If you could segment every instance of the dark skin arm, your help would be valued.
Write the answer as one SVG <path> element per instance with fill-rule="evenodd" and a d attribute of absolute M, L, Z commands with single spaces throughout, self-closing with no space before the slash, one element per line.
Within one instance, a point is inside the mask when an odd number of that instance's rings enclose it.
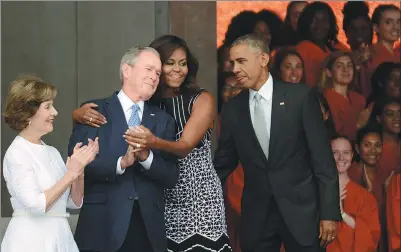
<path fill-rule="evenodd" d="M 107 122 L 106 118 L 100 113 L 95 109 L 99 106 L 97 104 L 93 103 L 86 103 L 72 112 L 72 120 L 80 123 L 89 125 L 93 127 L 99 127 L 102 125 L 106 124 Z"/>
<path fill-rule="evenodd" d="M 141 148 L 157 149 L 166 152 L 168 152 L 180 157 L 186 157 L 196 146 L 202 139 L 208 129 L 214 126 L 213 125 L 215 114 L 215 104 L 213 96 L 206 92 L 201 93 L 193 105 L 193 106 L 191 115 L 185 126 L 179 141 L 168 141 L 154 136 L 148 129 L 143 126 L 140 126 L 128 131 L 124 136 L 128 144 L 135 146 L 136 144 L 140 144 Z"/>

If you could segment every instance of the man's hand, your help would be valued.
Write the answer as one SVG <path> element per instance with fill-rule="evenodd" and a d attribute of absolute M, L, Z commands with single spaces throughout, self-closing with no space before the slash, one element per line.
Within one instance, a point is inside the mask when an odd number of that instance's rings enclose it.
<path fill-rule="evenodd" d="M 149 149 L 149 142 L 151 146 L 151 144 L 156 141 L 156 137 L 150 132 L 150 130 L 145 127 L 141 125 L 141 126 L 134 127 L 130 127 L 125 133 L 124 137 L 125 137 L 127 143 L 133 148 L 136 155 L 139 159 L 141 161 L 145 161 L 148 157 L 150 152 Z"/>
<path fill-rule="evenodd" d="M 328 220 L 321 220 L 320 223 L 320 232 L 319 237 L 321 241 L 320 244 L 321 247 L 325 247 L 336 238 L 337 234 L 337 232 L 336 221 Z"/>
<path fill-rule="evenodd" d="M 136 158 L 136 156 L 134 148 L 130 145 L 128 145 L 127 151 L 125 155 L 122 157 L 121 162 L 120 164 L 122 169 L 125 169 L 130 166 L 135 162 Z"/>

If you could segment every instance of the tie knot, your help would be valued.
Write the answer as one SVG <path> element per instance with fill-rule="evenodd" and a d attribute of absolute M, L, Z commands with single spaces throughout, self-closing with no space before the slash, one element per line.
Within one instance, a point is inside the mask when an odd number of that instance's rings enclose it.
<path fill-rule="evenodd" d="M 259 93 L 256 93 L 254 97 L 255 101 L 258 103 L 261 101 L 262 97 Z"/>
<path fill-rule="evenodd" d="M 136 113 L 139 109 L 139 105 L 137 104 L 133 104 L 135 105 L 132 105 L 131 109 L 132 107 L 132 113 Z"/>

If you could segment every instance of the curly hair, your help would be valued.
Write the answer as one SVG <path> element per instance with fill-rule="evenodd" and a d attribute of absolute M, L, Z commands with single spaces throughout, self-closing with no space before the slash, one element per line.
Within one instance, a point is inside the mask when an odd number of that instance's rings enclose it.
<path fill-rule="evenodd" d="M 310 27 L 314 19 L 317 12 L 323 11 L 328 13 L 329 21 L 329 29 L 327 37 L 327 41 L 325 43 L 328 48 L 333 51 L 335 50 L 332 45 L 332 43 L 338 43 L 338 28 L 335 15 L 331 7 L 326 3 L 317 1 L 311 3 L 307 5 L 301 14 L 299 18 L 297 27 L 297 31 L 300 41 L 305 40 L 311 40 L 312 36 L 310 32 Z"/>

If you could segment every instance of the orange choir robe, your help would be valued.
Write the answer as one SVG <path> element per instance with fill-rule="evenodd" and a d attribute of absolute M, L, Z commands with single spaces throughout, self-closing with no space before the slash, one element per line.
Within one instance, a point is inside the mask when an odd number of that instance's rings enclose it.
<path fill-rule="evenodd" d="M 388 186 L 387 191 L 387 200 L 386 204 L 387 218 L 387 225 L 389 244 L 389 252 L 395 252 L 396 250 L 401 251 L 401 232 L 400 228 L 401 222 L 400 216 L 401 212 L 400 204 L 401 206 L 401 173 L 399 172 L 396 174 L 394 174 Z"/>
<path fill-rule="evenodd" d="M 395 150 L 391 147 L 389 143 L 385 141 L 383 141 L 383 145 L 382 152 L 379 162 L 378 166 L 383 173 L 386 178 L 390 176 L 391 172 L 396 170 L 400 168 L 401 166 L 401 149 Z"/>
<path fill-rule="evenodd" d="M 338 235 L 336 239 L 327 246 L 327 252 L 372 252 L 376 251 L 380 237 L 380 228 L 378 208 L 377 202 L 373 195 L 364 188 L 352 180 L 346 185 L 347 195 L 343 202 L 344 212 L 353 217 L 355 220 L 356 225 L 354 230 L 343 221 L 339 222 L 337 226 Z"/>
<path fill-rule="evenodd" d="M 361 84 L 365 85 L 362 88 L 364 97 L 368 97 L 369 96 L 372 90 L 371 89 L 371 77 L 374 72 L 379 65 L 384 62 L 389 62 L 400 63 L 401 59 L 400 50 L 399 50 L 394 49 L 392 53 L 381 44 L 378 43 L 373 46 L 372 59 L 366 62 L 363 66 L 361 70 L 361 74 L 365 75 L 362 77 L 364 80 Z"/>
<path fill-rule="evenodd" d="M 296 45 L 296 50 L 301 56 L 304 63 L 304 68 L 305 82 L 308 86 L 313 87 L 317 86 L 320 78 L 321 68 L 323 63 L 325 59 L 331 52 L 327 47 L 325 52 L 319 47 L 315 44 L 305 39 Z"/>
<path fill-rule="evenodd" d="M 332 116 L 335 126 L 336 132 L 340 135 L 347 136 L 351 140 L 355 140 L 356 136 L 356 126 L 358 117 L 360 112 L 364 109 L 366 101 L 364 97 L 356 92 L 349 91 L 346 98 L 332 89 L 327 89 L 324 91 L 324 95 L 329 105 Z"/>
<path fill-rule="evenodd" d="M 373 181 L 371 181 L 372 185 L 372 191 L 371 191 L 376 199 L 378 204 L 380 225 L 381 227 L 381 235 L 379 245 L 379 252 L 387 252 L 387 231 L 386 224 L 385 201 L 385 196 L 384 185 L 386 178 L 379 168 L 377 168 Z M 358 184 L 366 188 L 366 183 L 364 179 L 364 172 L 362 167 L 355 161 L 348 170 L 348 174 L 349 178 Z"/>

